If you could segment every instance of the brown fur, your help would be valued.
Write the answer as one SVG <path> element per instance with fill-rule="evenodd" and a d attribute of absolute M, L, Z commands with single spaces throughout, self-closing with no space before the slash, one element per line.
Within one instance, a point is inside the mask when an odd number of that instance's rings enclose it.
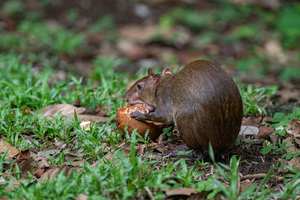
<path fill-rule="evenodd" d="M 141 121 L 150 120 L 167 124 L 175 124 L 177 127 L 184 142 L 191 148 L 199 152 L 208 149 L 208 145 L 210 140 L 215 153 L 221 153 L 235 143 L 240 129 L 243 113 L 243 106 L 241 97 L 238 88 L 230 76 L 221 68 L 213 62 L 202 60 L 198 60 L 187 64 L 180 72 L 173 74 L 165 68 L 164 72 L 160 75 L 154 74 L 149 69 L 149 76 L 144 78 L 139 81 L 126 93 L 125 100 L 130 103 L 137 99 L 150 105 L 154 105 L 155 111 L 147 114 L 143 114 L 135 111 L 131 116 Z M 137 85 L 142 81 L 144 86 L 141 90 L 137 89 Z"/>

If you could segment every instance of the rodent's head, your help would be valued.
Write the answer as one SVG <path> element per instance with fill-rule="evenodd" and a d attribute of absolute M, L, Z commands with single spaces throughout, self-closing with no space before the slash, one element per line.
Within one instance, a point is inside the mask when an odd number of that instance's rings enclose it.
<path fill-rule="evenodd" d="M 172 74 L 172 73 L 167 67 L 163 70 L 162 74 L 154 74 L 149 67 L 148 72 L 148 76 L 143 78 L 138 81 L 126 92 L 125 97 L 125 101 L 131 104 L 137 104 L 141 103 L 145 105 L 149 111 L 150 112 L 155 110 L 156 109 L 155 100 L 155 91 L 157 83 L 158 83 L 165 74 Z"/>

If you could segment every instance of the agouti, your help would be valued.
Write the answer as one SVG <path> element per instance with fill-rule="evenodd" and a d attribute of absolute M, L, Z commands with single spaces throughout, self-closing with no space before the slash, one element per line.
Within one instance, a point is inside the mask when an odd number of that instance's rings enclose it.
<path fill-rule="evenodd" d="M 128 103 L 133 104 L 144 103 L 150 112 L 145 115 L 137 111 L 132 113 L 131 117 L 141 121 L 149 121 L 160 122 L 164 124 L 175 125 L 177 128 L 183 140 L 189 147 L 197 152 L 201 152 L 208 149 L 210 140 L 215 154 L 219 154 L 226 150 L 235 143 L 240 130 L 243 113 L 243 103 L 237 86 L 228 73 L 216 64 L 212 62 L 204 60 L 197 60 L 188 64 L 181 70 L 174 74 L 166 67 L 161 74 L 154 74 L 149 68 L 148 75 L 135 83 L 125 94 L 125 99 Z"/>

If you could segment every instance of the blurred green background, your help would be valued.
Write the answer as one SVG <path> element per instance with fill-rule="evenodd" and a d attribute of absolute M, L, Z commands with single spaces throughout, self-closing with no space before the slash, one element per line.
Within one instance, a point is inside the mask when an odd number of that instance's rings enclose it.
<path fill-rule="evenodd" d="M 72 1 L 28 0 L 13 0 L 5 1 L 1 0 L 0 5 L 0 51 L 2 55 L 7 53 L 22 54 L 28 60 L 40 65 L 38 66 L 73 71 L 69 68 L 75 65 L 73 60 L 88 62 L 92 61 L 95 57 L 115 55 L 129 58 L 133 63 L 147 59 L 155 60 L 154 65 L 173 64 L 184 64 L 191 60 L 198 58 L 203 58 L 211 60 L 221 65 L 229 70 L 245 72 L 258 76 L 267 75 L 279 80 L 284 80 L 298 82 L 300 75 L 300 53 L 299 49 L 300 35 L 300 2 L 272 0 L 268 1 L 248 0 L 216 0 L 212 1 L 180 0 L 148 0 L 115 1 L 77 0 Z M 124 70 L 134 72 L 142 66 L 130 65 L 130 71 L 125 66 Z M 82 74 L 86 73 L 90 68 L 86 68 L 87 71 L 82 70 Z M 132 32 L 140 36 L 136 39 Z M 130 31 L 133 26 L 137 28 Z M 126 40 L 130 44 L 126 46 Z M 62 64 L 62 60 L 67 62 Z"/>

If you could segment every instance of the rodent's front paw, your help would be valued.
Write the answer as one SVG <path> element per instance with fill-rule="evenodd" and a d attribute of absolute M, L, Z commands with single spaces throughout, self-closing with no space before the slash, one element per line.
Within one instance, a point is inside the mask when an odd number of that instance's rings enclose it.
<path fill-rule="evenodd" d="M 132 112 L 130 115 L 131 118 L 134 118 L 138 120 L 142 120 L 143 113 L 142 113 L 138 111 L 134 111 L 136 112 Z"/>

